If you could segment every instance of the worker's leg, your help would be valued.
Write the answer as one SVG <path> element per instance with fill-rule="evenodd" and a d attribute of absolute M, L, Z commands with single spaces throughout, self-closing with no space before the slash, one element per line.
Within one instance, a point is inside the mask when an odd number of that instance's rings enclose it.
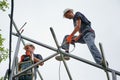
<path fill-rule="evenodd" d="M 101 64 L 102 58 L 102 57 L 94 42 L 95 36 L 95 34 L 91 32 L 87 33 L 87 34 L 83 36 L 83 38 L 87 45 L 91 53 L 94 58 L 94 60 L 97 62 L 95 63 Z"/>
<path fill-rule="evenodd" d="M 65 50 L 66 53 L 69 53 L 69 47 L 70 43 L 69 45 L 66 41 L 66 38 L 70 35 L 66 35 L 63 40 L 61 47 L 61 48 Z M 64 59 L 67 60 L 71 59 L 68 57 L 70 56 L 64 55 Z M 60 61 L 61 60 L 63 59 L 59 56 L 57 56 L 56 59 Z M 73 44 L 74 44 L 74 43 L 73 42 Z"/>
<path fill-rule="evenodd" d="M 61 46 L 63 50 L 64 48 L 64 50 L 69 52 L 69 45 L 70 44 L 66 43 L 66 38 L 70 35 L 66 35 L 63 40 L 62 45 Z M 71 44 L 75 45 L 73 44 L 78 43 L 85 44 L 85 40 L 84 42 L 83 38 L 82 36 L 79 40 L 71 43 Z M 77 37 L 78 36 L 73 36 L 73 38 Z"/>

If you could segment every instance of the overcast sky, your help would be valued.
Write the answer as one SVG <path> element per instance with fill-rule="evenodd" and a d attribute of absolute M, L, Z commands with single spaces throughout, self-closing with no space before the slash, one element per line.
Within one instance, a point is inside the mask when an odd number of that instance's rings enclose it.
<path fill-rule="evenodd" d="M 105 56 L 109 63 L 109 67 L 116 70 L 120 71 L 120 62 L 119 64 L 120 58 L 120 29 L 120 1 L 118 0 L 15 0 L 14 5 L 14 19 L 16 24 L 19 29 L 26 21 L 27 23 L 24 28 L 24 32 L 21 34 L 23 35 L 30 38 L 56 48 L 56 46 L 52 36 L 49 28 L 52 26 L 56 34 L 59 44 L 61 44 L 64 36 L 71 33 L 74 27 L 73 26 L 72 20 L 70 20 L 63 18 L 63 10 L 67 8 L 71 8 L 75 11 L 73 12 L 79 11 L 83 13 L 92 23 L 92 27 L 95 31 L 96 35 L 95 43 L 99 49 L 98 42 L 102 42 L 104 50 Z M 106 80 L 106 76 L 104 71 L 71 58 L 70 61 L 67 61 L 67 64 L 73 79 L 74 80 Z M 44 63 L 44 66 L 40 67 L 39 68 L 40 71 L 44 80 L 59 80 L 59 62 L 54 59 L 56 58 L 53 58 Z M 10 10 L 8 10 L 5 12 L 0 11 L 0 29 L 3 29 L 0 32 L 6 40 L 4 43 L 5 47 L 9 48 L 9 19 L 8 15 L 10 12 Z M 91 61 L 94 62 L 92 55 L 91 55 L 86 44 L 76 44 L 75 50 L 71 53 L 75 55 Z M 41 54 L 44 58 L 45 58 L 55 53 L 55 52 L 34 44 L 36 47 L 35 53 Z M 0 71 L 0 76 L 4 76 L 5 71 L 8 67 L 8 60 L 6 61 L 1 63 L 0 66 L 1 66 Z M 61 67 L 61 80 L 69 80 L 69 78 L 67 74 L 64 66 L 62 62 Z M 16 47 L 17 37 L 13 36 L 12 43 L 12 57 L 13 59 L 14 52 Z M 18 57 L 25 53 L 24 52 L 22 43 L 21 43 Z M 13 26 L 13 32 L 16 32 L 14 28 Z M 31 43 L 32 42 L 24 41 L 27 43 Z M 73 46 L 71 46 L 70 50 L 72 50 Z M 118 77 L 118 80 L 120 80 L 120 77 Z M 38 80 L 40 80 L 39 77 L 38 75 Z"/>

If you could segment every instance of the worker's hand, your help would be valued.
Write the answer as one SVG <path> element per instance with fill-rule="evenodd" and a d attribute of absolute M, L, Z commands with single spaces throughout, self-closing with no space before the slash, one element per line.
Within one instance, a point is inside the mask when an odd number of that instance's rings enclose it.
<path fill-rule="evenodd" d="M 69 43 L 69 45 L 72 41 L 72 36 L 70 34 L 66 39 L 67 43 Z"/>
<path fill-rule="evenodd" d="M 73 41 L 76 41 L 74 42 L 78 41 L 79 37 L 75 37 L 74 39 L 73 37 Z"/>
<path fill-rule="evenodd" d="M 82 34 L 78 34 L 80 35 L 74 38 L 73 37 L 73 41 L 75 41 L 75 42 L 79 40 L 80 39 Z"/>
<path fill-rule="evenodd" d="M 34 62 L 36 63 L 40 61 L 41 61 L 41 60 L 35 57 L 34 58 Z M 44 63 L 43 62 L 38 65 L 42 66 Z"/>

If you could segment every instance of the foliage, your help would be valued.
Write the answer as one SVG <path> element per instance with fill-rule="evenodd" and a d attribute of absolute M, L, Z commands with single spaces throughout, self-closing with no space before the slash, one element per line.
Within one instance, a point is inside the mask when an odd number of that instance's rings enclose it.
<path fill-rule="evenodd" d="M 0 1 L 0 10 L 5 11 L 7 10 L 5 9 L 10 7 L 8 7 L 9 3 L 8 4 L 7 0 L 2 0 L 4 1 Z"/>
<path fill-rule="evenodd" d="M 8 49 L 5 49 L 5 46 L 4 48 L 3 43 L 5 39 L 3 37 L 2 39 L 2 34 L 0 34 L 0 64 L 1 62 L 1 61 L 6 60 L 8 56 Z M 9 3 L 6 1 L 8 0 L 4 0 L 0 1 L 0 10 L 5 11 L 6 8 L 10 8 L 8 7 Z M 1 32 L 1 28 L 0 30 Z"/>
<path fill-rule="evenodd" d="M 5 49 L 5 46 L 4 48 L 3 43 L 5 39 L 3 37 L 2 39 L 2 34 L 0 34 L 0 63 L 4 60 L 6 60 L 8 56 L 8 49 Z M 5 9 L 10 7 L 8 7 L 9 3 L 8 4 L 7 0 L 3 0 L 1 1 L 0 2 L 0 10 L 5 11 L 7 10 Z M 4 80 L 4 77 L 0 77 L 0 80 Z M 1 32 L 1 28 L 0 30 Z"/>
<path fill-rule="evenodd" d="M 8 56 L 8 49 L 5 49 L 5 46 L 4 48 L 3 43 L 5 39 L 3 37 L 2 39 L 2 34 L 0 34 L 0 63 L 4 60 L 6 60 Z"/>
<path fill-rule="evenodd" d="M 8 56 L 8 49 L 5 49 L 5 47 L 3 47 L 3 43 L 5 39 L 3 37 L 2 39 L 2 34 L 0 34 L 0 63 L 4 60 L 6 60 Z M 2 77 L 0 77 L 0 80 L 4 80 L 4 78 Z M 1 32 L 1 28 L 0 30 Z"/>
<path fill-rule="evenodd" d="M 3 37 L 2 39 L 2 34 L 0 34 L 0 63 L 4 60 L 6 60 L 8 56 L 8 49 L 5 49 L 5 46 L 4 48 L 3 43 L 5 39 Z M 0 10 L 5 11 L 7 10 L 5 9 L 10 7 L 8 7 L 9 3 L 8 4 L 7 0 L 3 0 L 1 1 L 0 2 Z M 0 77 L 0 80 L 4 80 L 4 77 Z M 1 28 L 0 30 L 1 32 Z"/>
<path fill-rule="evenodd" d="M 0 80 L 4 80 L 3 76 L 2 78 L 1 76 Z"/>

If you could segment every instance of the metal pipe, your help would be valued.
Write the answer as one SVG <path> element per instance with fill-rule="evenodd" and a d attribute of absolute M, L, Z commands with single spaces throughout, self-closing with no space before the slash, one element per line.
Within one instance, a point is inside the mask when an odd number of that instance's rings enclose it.
<path fill-rule="evenodd" d="M 114 71 L 112 71 L 112 80 L 117 80 L 117 79 L 116 75 Z"/>
<path fill-rule="evenodd" d="M 4 79 L 5 80 L 6 80 L 8 76 L 8 68 L 5 74 Z"/>
<path fill-rule="evenodd" d="M 16 23 L 15 25 L 15 21 L 13 19 L 12 24 L 13 24 L 15 29 L 20 36 L 21 34 L 18 29 Z M 23 44 L 24 45 L 25 45 L 25 41 L 24 43 L 23 39 L 21 39 Z M 9 18 L 11 18 L 11 16 L 12 15 L 8 14 Z"/>
<path fill-rule="evenodd" d="M 72 80 L 72 78 L 68 67 L 64 59 L 63 55 L 60 51 L 58 42 L 54 31 L 52 27 L 50 29 L 54 40 L 56 45 L 58 49 L 58 53 L 61 55 L 62 59 L 64 65 L 68 75 L 70 80 Z"/>
<path fill-rule="evenodd" d="M 21 39 L 22 38 L 26 40 L 34 43 L 41 46 L 49 49 L 55 51 L 57 51 L 57 48 L 52 47 L 46 44 L 41 43 L 35 40 L 29 38 L 21 35 Z M 18 34 L 14 33 L 12 33 L 13 35 L 18 37 Z"/>
<path fill-rule="evenodd" d="M 38 76 L 39 75 L 41 80 L 43 80 L 42 76 L 37 67 Z"/>
<path fill-rule="evenodd" d="M 106 71 L 107 65 L 106 58 L 105 57 L 102 45 L 102 43 L 99 43 L 99 45 L 102 57 L 103 62 L 105 66 L 103 67 L 106 74 L 108 80 L 110 80 L 109 74 L 107 70 Z"/>
<path fill-rule="evenodd" d="M 103 70 L 104 70 L 102 66 L 87 60 L 74 55 L 70 54 L 68 54 L 60 50 L 61 53 L 65 55 L 67 55 L 75 59 L 88 64 L 94 66 Z M 54 51 L 58 51 L 58 49 L 52 47 L 47 45 L 34 40 L 21 35 L 22 38 L 29 41 L 39 45 L 46 48 Z M 119 75 L 120 77 L 120 72 L 112 69 L 110 68 L 105 69 L 110 72 L 114 71 L 116 74 L 117 75 Z M 18 36 L 18 34 L 12 33 L 13 35 Z"/>
<path fill-rule="evenodd" d="M 73 80 L 68 67 L 63 57 L 63 54 L 59 51 L 57 52 L 61 55 L 62 59 L 64 65 L 68 75 L 70 80 Z"/>
<path fill-rule="evenodd" d="M 18 72 L 18 66 L 19 68 L 18 63 L 18 57 L 16 57 L 15 63 L 16 67 L 15 65 L 16 69 L 16 73 L 15 74 L 19 73 Z M 15 79 L 18 80 L 18 78 Z"/>
<path fill-rule="evenodd" d="M 20 48 L 21 36 L 19 35 L 17 43 L 16 48 L 14 55 L 12 66 L 11 73 L 9 79 L 10 80 L 12 80 L 12 76 L 14 75 L 15 63 L 16 59 L 18 55 L 19 49 Z"/>
<path fill-rule="evenodd" d="M 60 50 L 62 54 L 63 53 L 65 55 L 67 55 L 75 59 L 88 64 L 101 69 L 104 70 L 102 66 L 93 62 L 90 61 L 79 57 L 72 54 L 68 54 Z M 120 76 L 120 72 L 112 69 L 110 68 L 106 68 L 106 70 L 110 72 L 114 71 L 116 74 Z"/>

